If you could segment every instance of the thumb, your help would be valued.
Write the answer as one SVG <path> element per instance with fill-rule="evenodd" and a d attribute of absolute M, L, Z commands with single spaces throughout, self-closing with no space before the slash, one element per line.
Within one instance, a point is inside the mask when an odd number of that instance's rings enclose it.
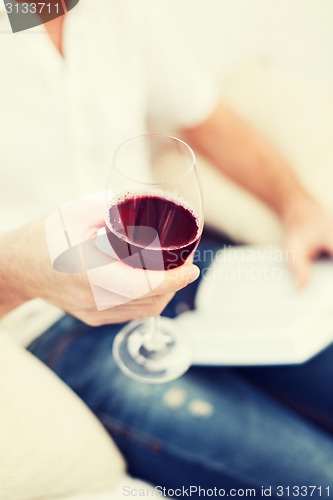
<path fill-rule="evenodd" d="M 200 273 L 200 269 L 196 266 L 192 264 L 187 264 L 164 272 L 164 279 L 158 286 L 153 289 L 152 294 L 154 295 L 161 294 L 174 293 L 179 290 L 185 287 L 189 284 L 194 281 L 199 277 Z"/>
<path fill-rule="evenodd" d="M 311 259 L 307 254 L 304 248 L 294 243 L 293 245 L 288 245 L 287 250 L 289 256 L 288 263 L 296 282 L 298 288 L 301 289 L 305 287 L 309 280 L 311 263 Z"/>
<path fill-rule="evenodd" d="M 147 270 L 131 267 L 120 261 L 116 261 L 109 264 L 89 269 L 87 273 L 90 285 L 122 296 L 130 300 L 142 297 L 162 294 L 173 293 L 184 287 L 193 281 L 199 276 L 200 272 L 199 268 L 191 264 L 186 264 L 178 268 L 166 271 L 161 271 Z"/>

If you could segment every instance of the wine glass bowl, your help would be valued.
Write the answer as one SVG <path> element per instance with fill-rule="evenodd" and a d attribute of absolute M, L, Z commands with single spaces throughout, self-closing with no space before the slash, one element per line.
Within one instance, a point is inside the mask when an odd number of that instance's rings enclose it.
<path fill-rule="evenodd" d="M 202 192 L 193 152 L 187 144 L 177 138 L 160 135 L 144 135 L 127 140 L 116 150 L 108 184 L 107 211 L 105 221 L 107 237 L 114 252 L 122 261 L 134 267 L 149 271 L 166 271 L 182 265 L 188 260 L 198 244 L 203 226 Z M 176 329 L 173 321 L 165 318 L 151 318 L 147 320 L 131 322 L 116 336 L 113 346 L 113 353 L 121 369 L 127 374 L 142 381 L 157 382 L 165 382 L 180 376 L 190 365 L 190 349 L 184 335 Z"/>

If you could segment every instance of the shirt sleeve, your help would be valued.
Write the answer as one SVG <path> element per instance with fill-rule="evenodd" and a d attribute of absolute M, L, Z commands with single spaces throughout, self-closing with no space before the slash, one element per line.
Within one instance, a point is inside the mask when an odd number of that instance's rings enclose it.
<path fill-rule="evenodd" d="M 179 27 L 175 25 L 176 13 L 168 9 L 165 0 L 145 0 L 145 45 L 147 61 L 148 87 L 148 109 L 149 115 L 152 119 L 171 127 L 179 128 L 192 127 L 202 122 L 212 113 L 218 102 L 218 93 L 216 84 L 199 63 L 181 35 Z"/>

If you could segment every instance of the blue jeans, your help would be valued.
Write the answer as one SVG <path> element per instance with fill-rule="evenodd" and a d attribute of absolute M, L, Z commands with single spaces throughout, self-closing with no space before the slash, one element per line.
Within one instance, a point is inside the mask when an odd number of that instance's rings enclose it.
<path fill-rule="evenodd" d="M 299 366 L 247 368 L 193 367 L 180 379 L 163 385 L 148 385 L 131 380 L 121 373 L 111 355 L 114 336 L 123 325 L 110 325 L 93 328 L 67 315 L 32 343 L 28 349 L 44 362 L 79 395 L 97 416 L 117 443 L 127 460 L 130 473 L 160 486 L 178 488 L 196 485 L 206 488 L 224 488 L 227 494 L 233 488 L 254 488 L 257 496 L 261 496 L 261 488 L 271 488 L 272 498 L 286 498 L 298 495 L 325 498 L 333 496 L 333 349 L 329 348 L 306 364 Z M 197 282 L 178 293 L 165 310 L 165 314 L 172 317 L 186 305 L 192 309 Z M 208 235 L 203 239 L 200 249 L 221 247 L 221 242 Z M 309 484 L 318 488 L 305 490 Z"/>

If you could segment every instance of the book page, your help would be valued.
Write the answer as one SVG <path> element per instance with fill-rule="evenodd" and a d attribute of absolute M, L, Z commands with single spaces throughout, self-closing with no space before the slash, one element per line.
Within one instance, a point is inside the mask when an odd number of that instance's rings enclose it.
<path fill-rule="evenodd" d="M 333 338 L 333 261 L 323 260 L 315 262 L 312 267 L 310 282 L 303 290 L 298 290 L 294 279 L 288 267 L 288 259 L 293 258 L 277 246 L 250 246 L 231 248 L 218 253 L 212 265 L 204 274 L 196 297 L 196 310 L 185 313 L 177 319 L 179 327 L 188 333 L 194 347 L 195 364 L 233 364 L 237 365 L 298 363 L 306 361 L 332 342 Z"/>

